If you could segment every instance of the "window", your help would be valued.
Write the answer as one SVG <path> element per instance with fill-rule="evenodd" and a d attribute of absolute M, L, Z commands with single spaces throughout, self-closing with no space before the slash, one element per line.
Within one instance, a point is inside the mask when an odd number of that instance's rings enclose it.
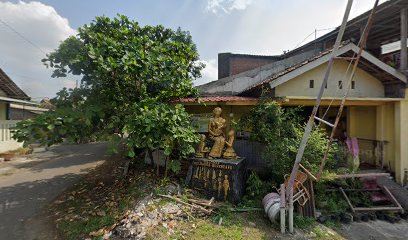
<path fill-rule="evenodd" d="M 309 83 L 309 88 L 314 88 L 314 80 L 310 80 Z"/>
<path fill-rule="evenodd" d="M 325 87 L 327 90 L 327 83 L 326 81 Z"/>
<path fill-rule="evenodd" d="M 341 89 L 342 89 L 343 85 L 342 87 L 342 81 L 338 81 L 338 88 Z"/>
<path fill-rule="evenodd" d="M 351 89 L 355 89 L 355 81 L 352 81 L 351 84 Z"/>

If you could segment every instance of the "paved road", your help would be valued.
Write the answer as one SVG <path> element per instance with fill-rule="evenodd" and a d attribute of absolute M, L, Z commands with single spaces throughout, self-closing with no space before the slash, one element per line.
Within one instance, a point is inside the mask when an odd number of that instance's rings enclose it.
<path fill-rule="evenodd" d="M 52 147 L 49 151 L 42 153 L 36 153 L 31 155 L 26 159 L 18 160 L 13 163 L 0 163 L 0 168 L 7 169 L 7 175 L 0 175 L 0 240 L 27 239 L 35 239 L 35 234 L 26 234 L 28 230 L 24 227 L 26 222 L 36 215 L 46 204 L 50 202 L 63 191 L 77 181 L 80 177 L 91 169 L 100 164 L 107 158 L 105 143 L 91 143 L 93 144 L 75 145 L 63 145 Z"/>
<path fill-rule="evenodd" d="M 345 239 L 356 240 L 404 240 L 408 239 L 408 221 L 402 220 L 398 223 L 392 224 L 388 222 L 377 220 L 378 221 L 362 222 L 354 222 L 348 225 L 343 225 L 341 233 L 347 238 Z"/>

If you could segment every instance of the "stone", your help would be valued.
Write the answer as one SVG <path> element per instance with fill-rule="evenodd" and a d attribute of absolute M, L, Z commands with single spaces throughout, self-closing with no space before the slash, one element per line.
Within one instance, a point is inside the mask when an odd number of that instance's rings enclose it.
<path fill-rule="evenodd" d="M 383 215 L 385 216 L 385 220 L 393 224 L 400 221 L 401 220 L 396 217 L 392 216 L 388 214 Z"/>
<path fill-rule="evenodd" d="M 335 222 L 340 220 L 341 217 L 338 215 L 334 214 L 330 216 L 330 219 Z"/>
<path fill-rule="evenodd" d="M 381 220 L 385 220 L 385 216 L 384 213 L 380 212 L 376 212 L 377 219 Z"/>
<path fill-rule="evenodd" d="M 350 224 L 353 220 L 353 216 L 351 214 L 347 213 L 341 213 L 340 216 L 340 221 L 345 224 Z"/>
<path fill-rule="evenodd" d="M 328 217 L 324 215 L 322 215 L 318 217 L 317 220 L 319 223 L 325 223 L 328 219 Z"/>
<path fill-rule="evenodd" d="M 377 217 L 375 213 L 372 213 L 368 214 L 370 220 L 372 221 L 376 221 L 377 219 Z"/>
<path fill-rule="evenodd" d="M 361 222 L 362 218 L 361 220 L 362 215 L 358 213 L 354 213 L 353 216 L 353 220 L 356 222 Z"/>
<path fill-rule="evenodd" d="M 402 213 L 400 213 L 400 217 L 405 220 L 408 220 L 408 213 L 406 212 Z"/>
<path fill-rule="evenodd" d="M 369 217 L 368 214 L 364 213 L 361 215 L 361 220 L 364 222 L 368 222 L 369 221 Z"/>
<path fill-rule="evenodd" d="M 99 210 L 101 211 L 97 211 L 96 214 L 96 215 L 101 216 L 106 216 L 106 215 L 105 211 Z"/>

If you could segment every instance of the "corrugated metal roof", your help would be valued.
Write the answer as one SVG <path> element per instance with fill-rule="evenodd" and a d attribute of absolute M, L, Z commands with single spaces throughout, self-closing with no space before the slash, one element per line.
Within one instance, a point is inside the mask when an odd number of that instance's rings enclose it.
<path fill-rule="evenodd" d="M 251 86 L 243 91 L 243 92 L 270 82 L 301 67 L 307 65 L 307 64 L 316 60 L 332 52 L 333 50 L 334 49 L 329 49 L 318 54 L 313 57 L 306 60 L 300 63 L 293 66 L 289 67 L 282 71 L 266 79 Z M 344 42 L 343 44 L 339 47 L 343 47 L 344 46 Z"/>
<path fill-rule="evenodd" d="M 251 97 L 231 96 L 202 96 L 204 97 L 196 98 L 184 98 L 174 102 L 185 103 L 204 102 L 225 102 L 244 101 L 256 101 L 259 99 L 257 98 Z"/>
<path fill-rule="evenodd" d="M 4 71 L 0 68 L 0 89 L 4 91 L 7 95 L 7 97 L 15 98 L 25 100 L 30 100 L 30 97 L 13 82 Z"/>
<path fill-rule="evenodd" d="M 37 106 L 41 104 L 39 103 L 34 102 L 18 99 L 7 97 L 0 96 L 0 101 L 10 102 L 15 103 L 20 103 L 26 105 L 30 105 Z"/>

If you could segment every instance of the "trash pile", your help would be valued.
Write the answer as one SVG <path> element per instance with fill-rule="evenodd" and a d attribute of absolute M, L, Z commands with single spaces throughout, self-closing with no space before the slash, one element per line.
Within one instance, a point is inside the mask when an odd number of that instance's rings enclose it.
<path fill-rule="evenodd" d="M 169 202 L 166 203 L 162 206 L 160 206 L 161 198 L 153 199 L 150 196 L 143 199 L 137 207 L 132 210 L 127 212 L 125 216 L 111 232 L 106 235 L 115 235 L 125 239 L 144 239 L 149 229 L 159 226 L 165 227 L 169 234 L 174 234 L 174 228 L 179 220 L 185 220 L 190 217 L 184 212 L 182 204 Z"/>
<path fill-rule="evenodd" d="M 97 231 L 90 233 L 91 237 L 103 236 L 103 239 L 145 239 L 150 230 L 156 227 L 161 227 L 165 228 L 168 235 L 171 235 L 175 233 L 175 228 L 180 221 L 184 222 L 196 219 L 194 218 L 209 216 L 217 205 L 213 203 L 214 199 L 208 200 L 200 199 L 187 194 L 181 195 L 154 195 L 152 194 L 141 199 L 135 207 L 131 210 L 127 211 L 123 218 L 112 226 L 108 228 L 101 229 Z"/>

